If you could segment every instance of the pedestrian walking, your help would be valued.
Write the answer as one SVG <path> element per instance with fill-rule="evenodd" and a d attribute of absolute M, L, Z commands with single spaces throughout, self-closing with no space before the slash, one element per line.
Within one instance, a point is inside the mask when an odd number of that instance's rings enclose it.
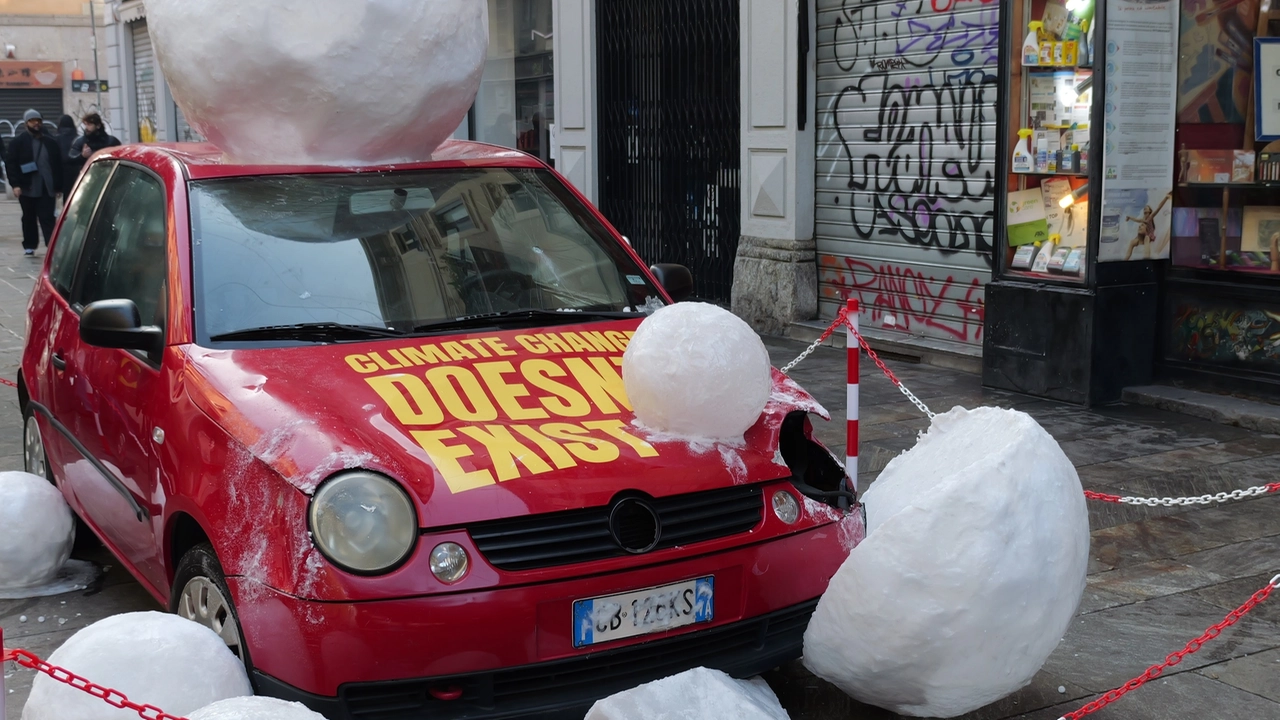
<path fill-rule="evenodd" d="M 78 135 L 74 118 L 69 115 L 62 115 L 59 121 L 56 137 L 60 150 L 59 157 L 63 166 L 61 191 L 65 203 L 78 176 L 79 165 L 73 165 L 70 153 L 73 144 Z"/>
<path fill-rule="evenodd" d="M 39 233 L 43 233 L 47 247 L 54 228 L 54 213 L 57 196 L 61 193 L 63 164 L 60 159 L 60 148 L 56 140 L 44 132 L 42 114 L 31 108 L 23 114 L 27 131 L 18 133 L 10 144 L 6 158 L 6 166 L 10 182 L 20 202 L 22 213 L 23 245 L 25 255 L 32 256 L 39 245 Z"/>
<path fill-rule="evenodd" d="M 78 175 L 82 171 L 87 159 L 102 148 L 118 146 L 122 144 L 119 139 L 106 133 L 102 119 L 98 113 L 91 113 L 83 116 L 84 134 L 75 139 L 68 154 L 69 161 L 73 161 L 75 165 L 74 172 Z"/>

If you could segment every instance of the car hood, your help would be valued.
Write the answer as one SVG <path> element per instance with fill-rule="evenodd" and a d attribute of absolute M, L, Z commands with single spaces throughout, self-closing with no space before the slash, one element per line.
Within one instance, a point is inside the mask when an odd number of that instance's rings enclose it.
<path fill-rule="evenodd" d="M 216 349 L 188 346 L 184 386 L 192 401 L 244 448 L 303 492 L 310 493 L 326 478 L 345 469 L 364 468 L 399 480 L 417 501 L 423 528 L 607 504 L 619 491 L 632 490 L 659 497 L 785 477 L 790 473 L 779 451 L 779 432 L 785 415 L 798 409 L 830 419 L 825 410 L 792 380 L 773 370 L 774 392 L 761 417 L 739 443 L 683 439 L 650 432 L 638 424 L 626 398 L 620 371 L 623 350 L 640 321 L 635 319 L 523 330 L 280 348 Z"/>

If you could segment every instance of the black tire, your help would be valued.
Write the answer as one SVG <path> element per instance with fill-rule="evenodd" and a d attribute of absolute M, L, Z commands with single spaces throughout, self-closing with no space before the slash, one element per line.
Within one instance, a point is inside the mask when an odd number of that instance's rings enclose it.
<path fill-rule="evenodd" d="M 23 449 L 24 471 L 28 473 L 45 477 L 51 483 L 56 484 L 54 480 L 46 451 L 43 444 L 43 438 L 36 420 L 36 416 L 34 408 L 29 402 L 23 413 Z M 32 444 L 33 440 L 39 444 L 39 458 L 34 458 Z M 32 467 L 37 464 L 43 468 Z"/>
<path fill-rule="evenodd" d="M 194 621 L 212 630 L 221 637 L 231 650 L 244 664 L 247 672 L 251 671 L 252 665 L 236 611 L 219 561 L 211 544 L 206 541 L 193 547 L 185 553 L 177 565 L 169 603 L 170 612 Z M 232 624 L 229 629 L 226 623 L 228 618 Z M 214 590 L 221 597 L 215 599 Z"/>

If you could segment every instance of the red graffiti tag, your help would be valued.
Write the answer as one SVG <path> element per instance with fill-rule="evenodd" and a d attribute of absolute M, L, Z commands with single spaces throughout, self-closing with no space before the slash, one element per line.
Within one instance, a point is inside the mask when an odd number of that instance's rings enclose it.
<path fill-rule="evenodd" d="M 885 263 L 877 267 L 857 259 L 822 256 L 821 263 L 835 282 L 834 294 L 842 301 L 856 296 L 871 322 L 878 324 L 891 315 L 894 322 L 890 329 L 911 333 L 913 326 L 931 329 L 957 341 L 975 343 L 981 341 L 985 318 L 985 303 L 982 282 L 976 277 L 967 285 L 949 276 L 944 280 L 929 276 L 911 268 Z M 948 308 L 959 318 L 946 317 Z"/>

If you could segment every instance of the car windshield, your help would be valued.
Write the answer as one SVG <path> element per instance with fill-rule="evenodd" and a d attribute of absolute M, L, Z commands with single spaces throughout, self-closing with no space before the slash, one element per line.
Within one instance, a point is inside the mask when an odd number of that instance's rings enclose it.
<path fill-rule="evenodd" d="M 553 176 L 544 170 L 487 168 L 369 174 L 263 176 L 192 182 L 190 188 L 195 266 L 196 317 L 202 339 L 272 339 L 272 332 L 321 327 L 404 333 L 431 333 L 433 325 L 463 331 L 467 319 L 521 316 L 544 322 L 556 313 L 608 313 L 650 311 L 661 304 L 660 295 L 628 253 L 612 239 L 605 227 Z"/>

